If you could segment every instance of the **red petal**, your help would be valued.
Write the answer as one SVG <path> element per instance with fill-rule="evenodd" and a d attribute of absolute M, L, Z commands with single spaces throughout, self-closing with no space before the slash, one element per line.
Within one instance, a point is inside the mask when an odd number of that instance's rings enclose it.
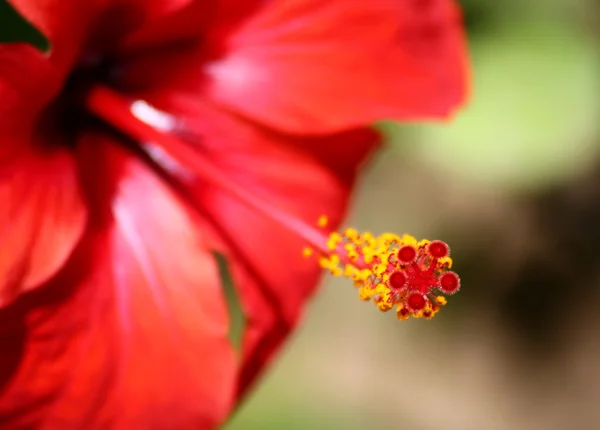
<path fill-rule="evenodd" d="M 236 265 L 238 284 L 248 321 L 244 342 L 242 371 L 240 377 L 239 395 L 243 395 L 273 357 L 289 333 L 299 322 L 308 301 L 316 289 L 322 272 L 314 259 L 306 259 L 300 253 L 307 243 L 294 232 L 251 210 L 215 186 L 201 195 L 207 211 L 232 243 L 233 254 L 241 264 Z M 345 214 L 358 168 L 377 145 L 379 138 L 373 131 L 365 129 L 319 138 L 297 138 L 257 133 L 246 135 L 252 145 L 242 150 L 234 144 L 226 144 L 226 140 L 219 139 L 221 149 L 230 151 L 227 162 L 220 162 L 217 154 L 214 160 L 230 173 L 232 180 L 244 185 L 249 192 L 265 199 L 271 207 L 283 210 L 314 226 L 320 215 L 326 214 L 330 221 L 330 228 L 337 228 Z"/>
<path fill-rule="evenodd" d="M 267 201 L 270 207 L 285 211 L 314 226 L 320 215 L 328 214 L 334 229 L 344 215 L 357 169 L 379 142 L 379 136 L 371 130 L 357 130 L 315 139 L 283 135 L 242 122 L 222 112 L 216 111 L 196 100 L 177 97 L 176 92 L 167 92 L 165 99 L 156 95 L 150 102 L 188 120 L 188 140 L 235 182 L 243 185 L 249 194 Z M 290 228 L 279 224 L 264 214 L 249 209 L 221 188 L 201 180 L 202 175 L 196 175 L 199 179 L 193 184 L 193 197 L 211 219 L 230 259 L 245 314 L 248 318 L 243 347 L 243 364 L 240 380 L 240 393 L 245 391 L 260 371 L 269 361 L 291 329 L 297 324 L 306 303 L 316 287 L 321 271 L 316 262 L 302 258 L 302 250 L 307 244 Z M 180 171 L 171 167 L 164 158 L 156 160 L 177 175 Z"/>
<path fill-rule="evenodd" d="M 48 136 L 41 136 L 33 124 L 42 109 L 56 90 L 60 80 L 46 60 L 32 47 L 19 44 L 0 46 L 0 202 L 0 245 L 2 249 L 0 256 L 0 307 L 5 305 L 22 292 L 35 287 L 44 282 L 60 268 L 78 242 L 86 223 L 86 210 L 80 195 L 75 162 L 67 152 L 53 149 Z M 47 145 L 45 153 L 39 150 L 42 141 Z"/>
<path fill-rule="evenodd" d="M 212 51 L 219 48 L 223 38 L 227 36 L 238 24 L 260 6 L 263 0 L 220 0 L 211 2 L 199 1 L 188 1 L 187 7 L 181 7 L 174 13 L 164 15 L 128 36 L 120 45 L 124 56 L 128 56 L 133 49 L 148 48 L 155 48 L 184 41 L 188 44 L 194 40 L 201 44 L 204 51 Z"/>
<path fill-rule="evenodd" d="M 38 286 L 45 281 L 60 268 L 76 245 L 83 231 L 86 220 L 86 210 L 79 192 L 74 160 L 64 153 L 58 153 L 53 155 L 41 156 L 23 156 L 10 161 L 8 166 L 1 169 L 0 186 L 0 242 L 3 250 L 0 256 L 0 307 L 11 301 L 20 293 Z"/>
<path fill-rule="evenodd" d="M 55 67 L 65 75 L 76 59 L 83 45 L 89 38 L 90 30 L 102 9 L 106 4 L 107 0 L 88 0 L 84 1 L 64 0 L 45 0 L 41 2 L 37 0 L 7 0 L 11 5 L 25 18 L 41 32 L 50 42 L 50 58 Z"/>
<path fill-rule="evenodd" d="M 58 69 L 65 73 L 72 67 L 83 50 L 85 44 L 94 43 L 112 44 L 121 36 L 138 28 L 184 7 L 195 0 L 43 0 L 7 0 L 11 5 L 49 39 L 51 47 L 49 57 Z"/>
<path fill-rule="evenodd" d="M 0 146 L 0 157 L 10 156 L 32 145 L 21 146 L 23 142 L 18 140 L 30 139 L 33 132 L 33 124 L 40 113 L 58 92 L 62 83 L 63 76 L 50 64 L 44 56 L 31 46 L 19 43 L 13 44 L 0 44 L 0 134 L 3 140 Z M 13 143 L 6 142 L 6 136 L 12 137 Z"/>
<path fill-rule="evenodd" d="M 464 100 L 466 83 L 465 42 L 457 9 L 451 0 L 382 0 L 360 1 L 336 0 L 276 0 L 265 4 L 261 11 L 243 25 L 229 40 L 229 55 L 209 66 L 213 81 L 209 91 L 216 100 L 249 116 L 276 128 L 299 133 L 321 133 L 363 125 L 382 119 L 417 119 L 448 116 Z"/>
<path fill-rule="evenodd" d="M 12 307 L 0 312 L 0 383 L 5 382 L 0 399 L 0 420 L 3 428 L 37 428 L 52 429 L 75 428 L 147 429 L 151 428 L 210 429 L 222 421 L 231 408 L 236 369 L 232 350 L 226 339 L 228 321 L 216 265 L 205 244 L 201 226 L 175 198 L 166 186 L 131 156 L 99 139 L 90 139 L 85 142 L 87 153 L 82 159 L 94 214 L 87 236 L 63 271 L 45 287 L 25 297 Z"/>

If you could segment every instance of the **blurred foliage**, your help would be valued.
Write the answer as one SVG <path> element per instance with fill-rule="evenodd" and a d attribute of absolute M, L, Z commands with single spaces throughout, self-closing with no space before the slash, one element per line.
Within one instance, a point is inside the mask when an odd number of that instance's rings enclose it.
<path fill-rule="evenodd" d="M 27 21 L 5 0 L 0 0 L 0 43 L 21 42 L 25 42 L 30 44 L 44 52 L 50 50 L 50 45 L 46 37 Z"/>
<path fill-rule="evenodd" d="M 534 23 L 528 26 L 510 28 L 471 42 L 471 51 L 474 70 L 473 93 L 470 103 L 450 124 L 420 126 L 416 131 L 418 141 L 410 149 L 426 161 L 483 186 L 519 187 L 534 187 L 545 186 L 591 167 L 600 149 L 595 139 L 600 129 L 600 99 L 589 94 L 600 94 L 600 57 L 596 44 L 569 26 Z"/>

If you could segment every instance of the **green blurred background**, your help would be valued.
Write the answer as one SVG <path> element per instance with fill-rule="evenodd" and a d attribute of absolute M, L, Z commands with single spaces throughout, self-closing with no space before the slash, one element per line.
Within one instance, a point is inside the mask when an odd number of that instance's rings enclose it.
<path fill-rule="evenodd" d="M 360 302 L 349 281 L 326 278 L 321 292 L 309 307 L 303 324 L 263 380 L 225 428 L 229 430 L 275 429 L 526 430 L 600 429 L 600 325 L 599 301 L 600 261 L 600 3 L 592 0 L 463 0 L 473 62 L 474 87 L 471 103 L 451 124 L 419 126 L 380 125 L 392 143 L 374 162 L 363 182 L 348 224 L 376 233 L 390 231 L 446 240 L 451 244 L 457 272 L 461 273 L 463 289 L 433 321 L 398 322 L 392 314 L 380 314 L 373 306 Z"/>

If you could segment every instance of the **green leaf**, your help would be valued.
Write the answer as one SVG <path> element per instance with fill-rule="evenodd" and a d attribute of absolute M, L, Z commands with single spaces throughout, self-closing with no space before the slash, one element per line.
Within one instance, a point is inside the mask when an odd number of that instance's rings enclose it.
<path fill-rule="evenodd" d="M 24 18 L 5 0 L 0 0 L 0 43 L 23 42 L 30 44 L 43 52 L 48 52 L 50 48 L 50 42 L 43 34 Z"/>
<path fill-rule="evenodd" d="M 230 317 L 229 335 L 229 339 L 235 349 L 239 351 L 241 348 L 242 338 L 245 325 L 245 318 L 238 295 L 236 291 L 231 273 L 226 257 L 217 252 L 213 252 L 213 255 L 217 263 Z"/>

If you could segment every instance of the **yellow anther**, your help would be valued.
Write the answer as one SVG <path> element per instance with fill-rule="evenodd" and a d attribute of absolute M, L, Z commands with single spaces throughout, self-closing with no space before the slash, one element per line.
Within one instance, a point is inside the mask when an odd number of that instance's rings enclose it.
<path fill-rule="evenodd" d="M 375 294 L 375 289 L 368 286 L 364 286 L 359 289 L 359 296 L 361 300 L 365 301 L 369 301 Z"/>
<path fill-rule="evenodd" d="M 380 284 L 375 288 L 376 294 L 374 297 L 374 302 L 380 311 L 385 312 L 389 311 L 395 305 L 392 301 L 390 295 L 390 289 L 381 284 Z"/>
<path fill-rule="evenodd" d="M 318 261 L 318 262 L 320 266 L 321 267 L 325 269 L 332 267 L 332 263 L 330 259 L 326 257 L 320 257 Z"/>
<path fill-rule="evenodd" d="M 342 240 L 342 236 L 336 232 L 332 232 L 327 242 L 327 248 L 333 251 L 335 251 L 338 245 L 341 241 Z"/>
<path fill-rule="evenodd" d="M 441 265 L 449 269 L 452 267 L 452 259 L 449 257 L 443 257 L 439 259 L 440 266 Z"/>
<path fill-rule="evenodd" d="M 435 315 L 436 312 L 430 309 L 429 309 L 421 312 L 421 317 L 425 319 L 432 319 Z"/>
<path fill-rule="evenodd" d="M 418 248 L 423 248 L 429 244 L 430 242 L 430 240 L 426 239 L 424 239 L 415 244 Z"/>
<path fill-rule="evenodd" d="M 314 251 L 310 248 L 307 247 L 303 249 L 303 256 L 305 257 L 309 257 L 313 255 Z"/>
<path fill-rule="evenodd" d="M 344 233 L 344 237 L 345 236 L 351 240 L 354 241 L 359 237 L 358 232 L 356 229 L 352 228 L 347 228 Z"/>
<path fill-rule="evenodd" d="M 377 277 L 382 276 L 386 269 L 387 265 L 388 264 L 375 264 L 373 267 L 373 272 Z"/>
<path fill-rule="evenodd" d="M 398 306 L 396 313 L 397 318 L 400 320 L 407 320 L 409 319 L 411 315 L 410 311 L 406 308 L 404 306 L 400 305 L 401 306 Z"/>
<path fill-rule="evenodd" d="M 391 301 L 382 299 L 381 299 L 377 301 L 376 300 L 376 305 L 380 311 L 385 312 L 391 310 L 394 305 Z"/>
<path fill-rule="evenodd" d="M 364 232 L 366 233 L 362 234 L 362 239 L 367 246 L 371 246 L 371 247 L 375 245 L 376 241 L 372 234 L 368 232 Z"/>
<path fill-rule="evenodd" d="M 330 267 L 331 274 L 335 276 L 342 276 L 343 272 L 341 271 L 343 270 L 338 267 Z"/>
<path fill-rule="evenodd" d="M 387 260 L 388 251 L 391 245 L 389 244 L 381 244 L 383 245 L 376 248 L 375 249 L 375 253 L 376 255 L 382 257 L 379 259 L 383 262 Z"/>
<path fill-rule="evenodd" d="M 421 243 L 417 241 L 416 238 L 410 235 L 404 234 L 401 239 L 401 243 L 404 245 L 411 245 L 416 247 Z M 426 242 L 428 243 L 429 241 L 425 239 L 425 240 L 420 241 L 424 243 Z"/>
<path fill-rule="evenodd" d="M 355 277 L 355 273 L 357 273 L 357 269 L 353 266 L 350 264 L 346 264 L 344 268 L 344 273 L 342 274 L 346 277 L 350 278 L 354 278 Z"/>
<path fill-rule="evenodd" d="M 435 300 L 439 305 L 443 306 L 447 304 L 447 299 L 443 296 L 436 296 Z"/>
<path fill-rule="evenodd" d="M 383 233 L 379 238 L 381 242 L 385 242 L 389 244 L 395 243 L 399 243 L 401 238 L 397 235 L 392 233 Z"/>
<path fill-rule="evenodd" d="M 322 228 L 327 226 L 329 221 L 327 216 L 323 215 L 322 215 L 318 218 L 317 225 Z"/>
<path fill-rule="evenodd" d="M 365 270 L 355 270 L 351 277 L 354 281 L 358 281 L 362 283 L 364 283 L 371 274 L 371 271 L 367 269 L 363 269 Z"/>
<path fill-rule="evenodd" d="M 358 257 L 358 253 L 356 247 L 352 244 L 346 244 L 344 247 L 345 251 L 346 250 L 348 258 L 352 261 L 355 261 Z"/>

